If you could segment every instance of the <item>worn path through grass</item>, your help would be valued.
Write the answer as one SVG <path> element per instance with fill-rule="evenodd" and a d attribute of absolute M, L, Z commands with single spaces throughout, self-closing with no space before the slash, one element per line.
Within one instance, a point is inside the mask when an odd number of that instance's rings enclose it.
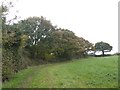
<path fill-rule="evenodd" d="M 109 57 L 92 57 L 84 59 L 76 60 L 71 60 L 73 61 L 59 63 L 42 65 L 38 66 L 29 67 L 28 69 L 23 70 L 16 74 L 12 80 L 3 84 L 3 87 L 6 88 L 44 88 L 113 88 L 117 87 L 118 83 L 118 57 L 116 56 L 111 56 Z"/>

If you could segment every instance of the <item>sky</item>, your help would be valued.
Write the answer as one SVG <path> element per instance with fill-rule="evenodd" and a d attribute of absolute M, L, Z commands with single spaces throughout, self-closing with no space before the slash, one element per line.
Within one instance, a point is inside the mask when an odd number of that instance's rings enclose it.
<path fill-rule="evenodd" d="M 77 36 L 82 37 L 94 44 L 97 42 L 103 41 L 109 43 L 113 48 L 112 53 L 118 52 L 118 1 L 120 0 L 14 0 L 16 3 L 16 5 L 10 10 L 11 14 L 10 12 L 9 18 L 11 18 L 16 14 L 18 16 L 22 17 L 19 19 L 24 19 L 31 16 L 43 16 L 47 19 L 51 21 L 53 25 L 57 25 L 59 27 L 63 28 L 68 29 L 74 32 Z M 17 10 L 19 11 L 16 13 L 14 12 Z"/>

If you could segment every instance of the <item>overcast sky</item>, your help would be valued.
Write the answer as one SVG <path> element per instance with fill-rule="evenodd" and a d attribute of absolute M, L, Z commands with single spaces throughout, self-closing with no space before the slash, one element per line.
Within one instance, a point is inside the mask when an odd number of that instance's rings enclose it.
<path fill-rule="evenodd" d="M 20 11 L 16 14 L 22 18 L 23 19 L 28 17 L 31 16 L 43 16 L 47 19 L 51 21 L 53 25 L 57 25 L 59 27 L 63 28 L 68 29 L 74 32 L 77 36 L 82 37 L 88 40 L 93 43 L 95 43 L 101 41 L 107 42 L 114 47 L 112 52 L 117 52 L 118 50 L 118 1 L 120 0 L 17 0 L 17 5 L 16 3 L 15 9 L 11 9 L 11 13 L 12 12 L 10 17 L 14 16 L 15 13 L 12 13 L 16 10 Z"/>

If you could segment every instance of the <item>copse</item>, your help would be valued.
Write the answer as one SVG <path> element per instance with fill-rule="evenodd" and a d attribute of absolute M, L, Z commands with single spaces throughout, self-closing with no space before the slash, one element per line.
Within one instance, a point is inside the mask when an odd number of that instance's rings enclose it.
<path fill-rule="evenodd" d="M 67 29 L 55 28 L 57 27 L 53 26 L 51 22 L 47 20 L 43 17 L 31 17 L 24 20 L 23 20 L 18 23 L 18 27 L 19 27 L 21 32 L 29 37 L 27 41 L 26 48 L 26 50 L 30 52 L 31 56 L 31 58 L 35 59 L 39 59 L 39 61 L 44 61 L 42 62 L 50 61 L 54 58 L 50 58 L 53 57 L 57 59 L 57 60 L 62 59 L 66 59 L 64 60 L 75 58 L 75 56 L 79 57 L 83 57 L 84 56 L 86 51 L 91 47 L 92 47 L 92 45 L 89 41 L 82 38 L 78 37 L 71 31 Z"/>
<path fill-rule="evenodd" d="M 24 20 L 19 21 L 18 23 L 8 24 L 7 23 L 5 20 L 6 16 L 5 15 L 1 16 L 4 17 L 3 20 L 2 37 L 2 45 L 3 45 L 2 49 L 3 53 L 2 62 L 3 69 L 2 77 L 3 81 L 8 80 L 16 73 L 20 70 L 26 68 L 31 65 L 32 65 L 37 62 L 37 64 L 41 64 L 43 63 L 61 61 L 66 60 L 70 60 L 74 58 L 79 58 L 84 57 L 86 56 L 86 52 L 92 47 L 92 45 L 89 41 L 84 39 L 84 38 L 76 36 L 73 32 L 67 29 L 64 29 L 58 28 L 55 26 L 53 26 L 51 22 L 45 18 L 41 16 L 42 17 L 30 17 Z"/>

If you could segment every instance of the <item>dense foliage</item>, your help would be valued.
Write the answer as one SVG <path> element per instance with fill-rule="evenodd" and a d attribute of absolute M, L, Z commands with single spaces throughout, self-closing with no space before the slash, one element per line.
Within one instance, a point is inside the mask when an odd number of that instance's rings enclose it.
<path fill-rule="evenodd" d="M 3 45 L 2 49 L 3 53 L 2 61 L 3 69 L 2 77 L 3 75 L 3 81 L 6 80 L 7 80 L 15 73 L 22 69 L 23 69 L 32 64 L 31 62 L 39 62 L 39 64 L 51 62 L 61 61 L 65 60 L 69 60 L 75 58 L 85 57 L 86 56 L 86 52 L 91 46 L 92 48 L 92 44 L 88 41 L 80 37 L 77 37 L 72 31 L 65 29 L 58 28 L 52 25 L 51 22 L 47 20 L 43 17 L 29 17 L 28 19 L 22 20 L 17 23 L 10 24 L 6 24 L 6 22 L 4 19 L 2 31 L 3 37 L 2 36 Z M 28 60 L 25 58 L 29 58 Z M 6 17 L 2 18 L 5 19 L 5 18 Z"/>
<path fill-rule="evenodd" d="M 104 52 L 110 52 L 112 49 L 112 45 L 111 47 L 108 43 L 104 42 L 100 41 L 102 42 L 97 42 L 95 45 L 95 50 L 98 51 L 102 51 L 102 55 L 104 56 Z"/>
<path fill-rule="evenodd" d="M 42 17 L 30 17 L 24 20 L 22 20 L 16 23 L 13 23 L 11 24 L 6 21 L 6 16 L 8 13 L 9 8 L 3 5 L 0 8 L 2 8 L 2 13 L 0 16 L 2 19 L 2 54 L 3 52 L 2 59 L 2 80 L 4 81 L 8 80 L 16 73 L 20 70 L 26 68 L 31 65 L 41 64 L 46 63 L 53 62 L 57 62 L 74 59 L 75 58 L 80 58 L 85 57 L 87 56 L 87 52 L 88 50 L 93 48 L 93 44 L 81 37 L 76 36 L 73 32 L 67 29 L 64 29 L 58 28 L 55 26 L 53 26 L 51 22 L 45 18 L 41 16 Z M 13 21 L 13 22 L 15 21 L 11 20 L 9 21 Z"/>

